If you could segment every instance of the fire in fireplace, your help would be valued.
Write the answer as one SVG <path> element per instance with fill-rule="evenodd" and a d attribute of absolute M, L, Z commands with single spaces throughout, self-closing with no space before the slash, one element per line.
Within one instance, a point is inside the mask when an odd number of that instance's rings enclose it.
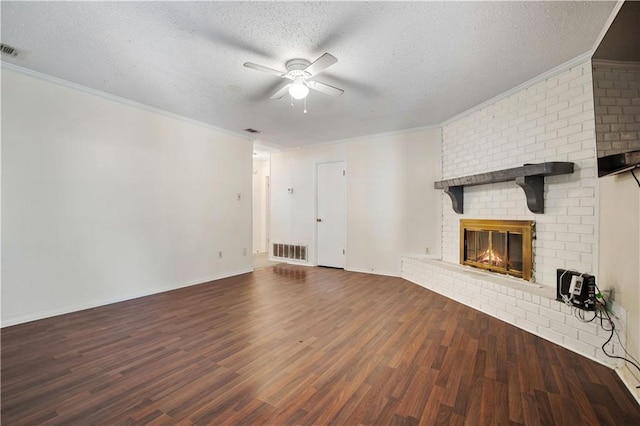
<path fill-rule="evenodd" d="M 532 221 L 461 219 L 460 224 L 460 260 L 462 264 L 517 277 L 531 281 L 533 274 L 533 257 L 532 242 L 536 223 Z"/>

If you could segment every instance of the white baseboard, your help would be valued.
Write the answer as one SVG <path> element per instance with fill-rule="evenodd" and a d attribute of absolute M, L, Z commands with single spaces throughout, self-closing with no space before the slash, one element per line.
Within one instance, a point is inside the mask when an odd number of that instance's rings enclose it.
<path fill-rule="evenodd" d="M 640 386 L 640 380 L 635 377 L 631 372 L 629 364 L 625 364 L 624 368 L 616 368 L 615 370 L 618 375 L 622 381 L 629 390 L 632 395 L 635 399 L 640 406 L 640 389 L 635 387 Z"/>
<path fill-rule="evenodd" d="M 377 270 L 369 270 L 362 268 L 344 267 L 345 271 L 355 272 L 376 275 L 388 276 L 393 277 L 400 277 L 400 273 L 398 272 L 393 272 Z"/>
<path fill-rule="evenodd" d="M 84 310 L 98 307 L 165 292 L 221 279 L 246 273 L 253 272 L 253 268 L 249 268 L 227 273 L 217 275 L 201 280 L 179 284 L 174 286 L 168 286 L 146 291 L 142 291 L 105 299 L 89 301 L 83 303 L 43 310 L 11 318 L 3 319 L 0 328 L 3 328 L 42 319 Z"/>

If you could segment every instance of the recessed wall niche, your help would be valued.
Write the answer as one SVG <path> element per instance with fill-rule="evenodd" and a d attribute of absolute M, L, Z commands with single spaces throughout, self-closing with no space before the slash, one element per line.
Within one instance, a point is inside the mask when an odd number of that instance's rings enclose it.
<path fill-rule="evenodd" d="M 636 151 L 640 151 L 640 2 L 631 2 L 627 1 L 622 6 L 613 22 L 592 58 L 596 139 L 597 155 L 599 162 L 599 176 L 612 172 L 604 169 L 609 160 L 603 158 Z"/>

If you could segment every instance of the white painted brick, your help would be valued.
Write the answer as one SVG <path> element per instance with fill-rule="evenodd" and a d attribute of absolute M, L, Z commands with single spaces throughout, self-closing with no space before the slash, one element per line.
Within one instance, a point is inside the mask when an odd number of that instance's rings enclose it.
<path fill-rule="evenodd" d="M 584 332 L 582 331 L 578 331 L 578 340 L 584 343 L 591 345 L 595 347 L 601 347 L 606 341 L 606 339 L 602 337 L 597 336 L 593 334 Z"/>
<path fill-rule="evenodd" d="M 517 317 L 521 317 L 524 316 L 522 309 L 518 308 L 517 306 L 507 305 L 505 311 Z"/>
<path fill-rule="evenodd" d="M 569 116 L 568 118 L 569 122 L 569 125 L 571 125 L 579 123 L 583 123 L 583 130 L 586 130 L 585 124 L 593 124 L 593 128 L 595 128 L 595 122 L 594 118 L 595 118 L 593 110 L 589 109 L 581 113 Z M 591 126 L 587 127 L 591 129 Z"/>
<path fill-rule="evenodd" d="M 582 342 L 565 336 L 564 341 L 565 346 L 580 353 L 590 357 L 595 357 L 595 347 Z"/>
<path fill-rule="evenodd" d="M 580 235 L 576 234 L 569 233 L 563 232 L 559 232 L 555 234 L 556 239 L 560 241 L 573 242 L 579 242 L 580 240 Z"/>
<path fill-rule="evenodd" d="M 567 250 L 580 253 L 591 253 L 593 249 L 593 245 L 591 244 L 577 243 L 566 243 L 566 250 Z"/>
<path fill-rule="evenodd" d="M 566 251 L 558 251 L 556 255 L 558 259 L 561 259 L 571 261 L 576 261 L 580 260 L 580 254 L 578 253 Z"/>
<path fill-rule="evenodd" d="M 614 364 L 615 367 L 620 368 L 624 367 L 624 362 L 625 361 L 617 359 L 613 359 L 609 357 L 603 352 L 601 348 L 596 348 L 596 358 L 601 361 L 607 364 Z M 611 348 L 607 348 L 607 353 L 612 354 Z M 615 355 L 621 355 L 616 352 Z"/>
<path fill-rule="evenodd" d="M 524 300 L 517 300 L 516 306 L 526 311 L 531 312 L 537 314 L 539 313 L 540 306 Z"/>
<path fill-rule="evenodd" d="M 576 339 L 578 338 L 578 330 L 564 324 L 551 322 L 550 325 L 550 329 L 555 331 L 563 335 L 571 338 Z"/>
<path fill-rule="evenodd" d="M 549 304 L 548 308 L 556 312 L 561 312 L 561 303 L 555 300 L 550 300 L 550 304 Z"/>
<path fill-rule="evenodd" d="M 530 312 L 526 312 L 525 316 L 526 320 L 536 324 L 538 327 L 538 329 L 542 327 L 547 328 L 551 327 L 550 326 L 550 321 L 549 319 L 539 315 L 540 314 Z"/>
<path fill-rule="evenodd" d="M 569 306 L 561 302 L 559 302 L 560 308 L 560 312 L 561 312 L 567 315 L 568 317 L 573 316 L 573 312 L 575 308 L 571 306 Z M 567 320 L 565 318 L 565 324 Z"/>
<path fill-rule="evenodd" d="M 443 127 L 442 161 L 443 179 L 518 166 L 528 162 L 553 161 L 575 161 L 577 167 L 573 175 L 549 177 L 545 179 L 545 215 L 534 216 L 527 210 L 525 199 L 520 189 L 516 188 L 511 192 L 502 192 L 511 185 L 494 184 L 465 189 L 465 216 L 482 218 L 535 219 L 538 225 L 539 250 L 535 255 L 536 278 L 544 282 L 555 283 L 555 269 L 567 265 L 586 265 L 593 270 L 593 251 L 567 254 L 561 244 L 570 243 L 595 245 L 595 213 L 587 214 L 590 208 L 595 209 L 596 166 L 595 161 L 595 125 L 592 118 L 593 106 L 590 63 L 586 61 L 582 66 L 524 90 L 467 115 Z M 458 216 L 452 213 L 448 196 L 443 195 L 442 248 L 443 258 L 453 262 L 458 262 Z M 587 250 L 586 246 L 571 246 L 578 250 Z M 582 95 L 588 95 L 579 102 L 575 100 Z M 560 244 L 544 245 L 550 240 Z M 481 157 L 487 152 L 491 158 Z M 572 84 L 574 77 L 580 80 Z M 591 240 L 580 239 L 588 236 Z M 570 86 L 561 88 L 562 84 Z"/>
<path fill-rule="evenodd" d="M 562 334 L 547 328 L 542 327 L 538 327 L 537 334 L 544 338 L 553 342 L 562 346 L 564 335 Z"/>
<path fill-rule="evenodd" d="M 566 315 L 547 307 L 541 306 L 540 309 L 540 314 L 541 316 L 549 319 L 550 321 L 555 323 L 564 324 L 565 322 Z"/>
<path fill-rule="evenodd" d="M 498 299 L 506 305 L 514 305 L 515 307 L 517 299 L 516 298 L 509 295 L 504 294 L 500 294 L 498 297 Z M 506 289 L 508 288 L 506 287 L 502 287 Z"/>
<path fill-rule="evenodd" d="M 568 91 L 569 89 L 569 83 L 562 83 L 555 87 L 549 88 L 545 93 L 547 98 L 554 96 L 556 96 Z"/>
<path fill-rule="evenodd" d="M 513 314 L 506 311 L 503 311 L 497 310 L 496 313 L 497 318 L 512 324 L 516 324 L 516 315 Z"/>
<path fill-rule="evenodd" d="M 589 128 L 585 130 L 585 126 L 583 126 L 583 130 L 581 132 L 572 134 L 568 136 L 568 143 L 571 144 L 577 142 L 589 141 L 593 140 L 594 136 L 594 130 Z"/>
<path fill-rule="evenodd" d="M 583 150 L 582 143 L 580 142 L 576 142 L 571 144 L 566 144 L 562 146 L 558 146 L 556 149 L 558 154 L 565 154 L 577 152 Z"/>
<path fill-rule="evenodd" d="M 531 332 L 536 333 L 538 328 L 536 324 L 525 319 L 520 317 L 516 317 L 516 322 L 515 322 L 517 326 Z"/>
<path fill-rule="evenodd" d="M 569 207 L 568 210 L 568 214 L 574 216 L 593 216 L 594 214 L 594 208 L 592 207 Z"/>
<path fill-rule="evenodd" d="M 585 234 L 590 235 L 594 233 L 594 228 L 593 226 L 585 225 L 568 225 L 567 229 L 569 233 L 578 234 Z"/>
<path fill-rule="evenodd" d="M 559 107 L 557 110 L 559 118 L 565 118 L 583 113 L 583 105 L 576 105 L 572 107 L 567 106 L 569 105 L 568 101 L 566 101 L 557 103 Z"/>
<path fill-rule="evenodd" d="M 583 94 L 582 95 L 570 97 L 569 100 L 570 106 L 575 105 L 581 104 L 593 101 L 591 92 L 587 92 Z M 578 88 L 580 89 L 584 91 L 584 88 Z"/>
<path fill-rule="evenodd" d="M 550 123 L 545 126 L 545 131 L 551 131 L 558 130 L 558 136 L 563 136 L 581 131 L 582 129 L 581 125 L 568 126 L 568 119 L 564 118 Z"/>
<path fill-rule="evenodd" d="M 573 316 L 567 316 L 565 320 L 566 325 L 583 332 L 591 334 L 595 336 L 597 335 L 597 324 L 594 322 L 584 322 L 578 319 Z M 587 315 L 592 316 L 591 312 L 586 314 Z"/>

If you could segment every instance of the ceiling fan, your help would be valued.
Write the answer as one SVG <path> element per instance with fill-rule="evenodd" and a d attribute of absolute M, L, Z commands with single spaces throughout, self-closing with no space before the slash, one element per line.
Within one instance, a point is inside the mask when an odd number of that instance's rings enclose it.
<path fill-rule="evenodd" d="M 291 59 L 285 63 L 286 72 L 280 71 L 250 62 L 244 63 L 245 67 L 272 74 L 292 81 L 279 88 L 269 99 L 278 99 L 284 96 L 287 92 L 295 99 L 304 99 L 308 94 L 310 89 L 332 96 L 339 96 L 344 92 L 343 90 L 327 84 L 312 80 L 315 75 L 337 62 L 337 58 L 326 52 L 312 63 L 303 59 Z"/>

